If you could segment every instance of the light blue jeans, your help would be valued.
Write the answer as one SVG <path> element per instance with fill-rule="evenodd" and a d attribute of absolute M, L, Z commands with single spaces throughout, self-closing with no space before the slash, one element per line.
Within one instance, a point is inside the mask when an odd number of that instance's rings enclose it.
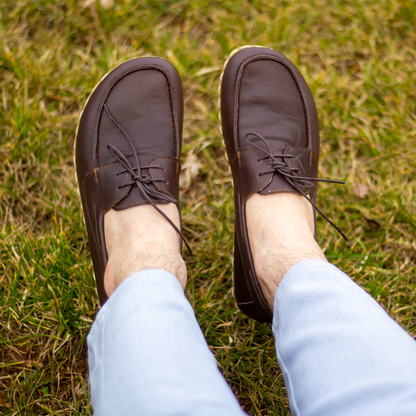
<path fill-rule="evenodd" d="M 299 263 L 289 270 L 278 289 L 275 299 L 273 329 L 278 360 L 284 375 L 292 413 L 299 416 L 313 415 L 320 416 L 385 416 L 416 416 L 416 343 L 399 325 L 395 323 L 371 297 L 336 267 L 320 260 L 308 260 Z M 121 415 L 228 416 L 245 414 L 219 371 L 214 357 L 207 345 L 191 307 L 177 279 L 167 272 L 159 270 L 146 270 L 134 274 L 124 281 L 99 312 L 88 338 L 91 398 L 95 416 Z"/>

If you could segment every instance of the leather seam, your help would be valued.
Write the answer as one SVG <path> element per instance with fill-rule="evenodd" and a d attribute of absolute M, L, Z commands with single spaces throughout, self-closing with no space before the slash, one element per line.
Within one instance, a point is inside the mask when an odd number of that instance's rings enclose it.
<path fill-rule="evenodd" d="M 240 254 L 241 262 L 243 266 L 244 274 L 249 292 L 253 303 L 258 312 L 263 315 L 264 314 L 264 310 L 259 308 L 257 304 L 254 300 L 255 298 L 259 300 L 259 296 L 253 296 L 253 294 L 250 287 L 250 280 L 251 280 L 247 274 L 246 268 L 244 262 L 244 260 L 241 249 L 241 244 L 238 244 L 238 246 Z M 248 250 L 248 256 L 252 258 L 251 248 L 248 241 L 246 245 Z M 258 280 L 257 275 L 254 268 L 254 263 L 253 266 L 254 277 Z M 236 227 L 236 234 L 238 234 L 238 227 Z M 240 212 L 240 216 L 241 218 L 241 214 Z"/>
<path fill-rule="evenodd" d="M 98 177 L 97 171 L 104 168 L 108 167 L 117 166 L 122 166 L 121 164 L 118 163 L 112 164 L 96 168 L 91 172 L 85 180 L 85 189 L 84 191 L 86 195 L 86 188 L 88 180 L 90 177 L 93 172 L 95 177 L 96 177 L 96 181 L 99 182 Z M 109 204 L 105 210 L 99 214 L 103 215 L 107 212 L 119 201 L 120 201 L 127 195 L 131 188 L 131 184 L 124 193 Z M 129 175 L 131 179 L 131 175 L 129 174 Z M 85 199 L 87 201 L 86 196 Z"/>
<path fill-rule="evenodd" d="M 271 179 L 273 175 L 273 173 L 269 173 L 268 177 L 264 183 L 259 187 L 255 190 L 253 191 L 244 198 L 243 201 L 245 201 L 254 194 L 258 192 L 263 188 L 269 184 Z M 254 152 L 265 153 L 261 151 L 256 149 L 252 149 L 242 152 L 238 152 L 238 153 L 231 163 L 233 163 L 234 162 L 236 157 L 238 156 L 239 160 L 239 165 L 241 168 L 241 160 L 240 155 L 243 154 Z M 270 162 L 271 164 L 272 162 L 272 161 L 270 157 L 268 158 Z"/>
<path fill-rule="evenodd" d="M 174 143 L 175 153 L 177 152 L 178 148 L 178 141 L 175 123 L 175 116 L 174 112 L 173 103 L 174 98 L 176 95 L 174 87 L 174 84 L 169 72 L 165 73 L 163 72 L 165 76 L 168 80 L 169 92 L 170 104 L 172 120 L 172 125 L 174 133 Z M 172 93 L 171 91 L 172 88 Z M 179 154 L 178 157 L 180 156 Z"/>
<path fill-rule="evenodd" d="M 238 152 L 235 156 L 231 162 L 231 165 L 235 160 L 237 158 L 241 159 L 240 158 L 241 153 L 242 154 L 244 154 L 252 152 L 258 152 L 265 153 L 261 151 L 256 149 L 250 149 L 252 150 L 247 150 L 242 152 Z M 239 161 L 239 165 L 241 168 L 241 160 L 240 160 Z"/>
<path fill-rule="evenodd" d="M 247 286 L 249 290 L 250 295 L 253 301 L 254 302 L 254 297 L 251 290 L 250 285 L 249 279 L 247 275 L 246 268 L 244 264 L 244 261 L 240 245 L 242 244 L 238 244 L 238 247 L 240 255 L 241 262 L 243 266 L 244 274 L 246 280 Z M 237 235 L 237 239 L 238 237 L 239 232 L 238 231 L 238 227 L 235 227 L 235 231 Z M 251 253 L 251 249 L 248 245 L 248 249 L 250 250 L 250 255 Z M 255 303 L 256 309 L 258 309 L 257 305 Z M 240 235 L 240 241 L 241 239 L 242 235 L 241 237 Z"/>
<path fill-rule="evenodd" d="M 310 158 L 311 158 L 313 154 L 314 157 L 316 162 L 318 162 L 318 160 L 314 152 L 311 150 L 310 149 L 297 146 L 294 147 L 290 147 L 286 153 L 287 155 L 288 153 L 291 149 L 296 149 L 305 150 L 309 152 L 310 154 Z"/>
<path fill-rule="evenodd" d="M 290 150 L 295 149 L 297 149 L 309 151 L 309 153 L 310 167 L 312 164 L 312 154 L 315 159 L 316 165 L 316 167 L 313 178 L 318 176 L 318 161 L 317 157 L 314 153 L 314 152 L 309 149 L 301 147 L 296 146 L 294 147 L 288 148 L 286 152 L 285 150 L 285 154 L 289 154 Z M 292 166 L 290 162 L 289 159 L 285 158 L 285 160 L 289 165 L 291 168 Z M 298 176 L 297 173 L 294 172 L 295 175 Z"/>
<path fill-rule="evenodd" d="M 237 155 L 241 150 L 240 140 L 239 133 L 239 122 L 240 116 L 239 118 L 240 108 L 239 102 L 240 96 L 240 86 L 236 83 L 238 83 L 239 73 L 241 68 L 246 61 L 243 61 L 239 66 L 236 72 L 236 79 L 235 83 L 236 85 L 236 89 L 238 88 L 238 93 L 237 95 L 237 90 L 235 93 L 236 103 L 233 105 L 237 106 L 237 123 L 236 127 L 237 139 L 237 144 L 238 146 L 237 151 Z"/>
<path fill-rule="evenodd" d="M 168 194 L 175 199 L 174 195 L 169 191 L 166 189 L 165 189 L 159 185 L 155 182 L 152 184 L 160 191 Z M 158 160 L 172 160 L 178 163 L 176 159 L 172 158 L 164 157 L 161 157 L 154 159 L 151 164 L 152 165 Z M 155 178 L 154 175 L 152 168 L 149 168 L 151 175 L 153 179 Z"/>
<path fill-rule="evenodd" d="M 245 197 L 243 201 L 245 201 L 254 194 L 262 190 L 266 186 L 271 183 L 269 182 L 273 175 L 273 173 L 270 173 L 268 177 L 268 178 L 265 183 Z M 270 183 L 267 183 L 268 182 Z"/>
<path fill-rule="evenodd" d="M 86 195 L 87 182 L 93 173 L 92 171 L 86 178 L 84 182 L 84 197 L 86 208 L 85 212 L 86 212 L 89 224 L 91 228 L 91 232 L 93 236 L 96 248 L 100 247 L 99 246 L 97 239 L 98 236 L 96 236 L 89 212 L 88 200 L 86 196 Z M 103 263 L 102 256 L 99 255 L 100 262 L 99 262 L 102 274 L 103 272 L 104 274 L 104 267 Z"/>
<path fill-rule="evenodd" d="M 287 188 L 289 189 L 280 188 L 282 189 L 273 190 L 263 191 L 261 192 L 272 193 L 277 193 L 283 191 L 287 191 L 293 193 L 298 193 L 296 194 L 300 193 L 292 189 Z"/>
<path fill-rule="evenodd" d="M 113 164 L 101 166 L 102 167 L 97 167 L 93 169 L 93 172 L 95 172 L 103 168 L 115 166 L 122 166 L 121 163 L 113 163 Z"/>
<path fill-rule="evenodd" d="M 285 160 L 286 158 L 286 163 L 288 163 L 290 168 L 292 168 L 292 166 L 290 162 L 286 157 Z M 292 171 L 292 173 L 296 176 L 298 176 L 297 173 Z"/>
<path fill-rule="evenodd" d="M 245 266 L 243 256 L 241 251 L 240 244 L 239 245 L 239 250 L 241 258 L 241 262 L 243 266 L 244 274 L 251 298 L 252 298 L 257 310 L 259 310 L 255 302 L 254 301 L 254 297 L 250 287 L 249 276 L 248 278 L 246 268 Z M 251 248 L 249 248 L 249 249 L 251 253 Z M 238 231 L 237 232 L 238 234 Z"/>
<path fill-rule="evenodd" d="M 138 203 L 144 202 L 148 202 L 150 199 L 146 199 L 147 200 L 142 200 L 133 202 L 128 204 L 123 205 L 119 205 L 116 207 L 123 208 L 129 206 L 134 205 Z M 156 202 L 168 202 L 165 200 L 151 199 L 151 200 L 151 201 Z"/>
<path fill-rule="evenodd" d="M 128 194 L 132 187 L 131 185 L 126 187 L 127 188 L 125 192 L 118 198 L 109 204 L 105 210 L 101 213 L 101 215 L 105 215 L 111 208 L 117 204 L 117 202 L 121 201 Z M 130 177 L 132 176 L 130 175 L 129 175 Z"/>

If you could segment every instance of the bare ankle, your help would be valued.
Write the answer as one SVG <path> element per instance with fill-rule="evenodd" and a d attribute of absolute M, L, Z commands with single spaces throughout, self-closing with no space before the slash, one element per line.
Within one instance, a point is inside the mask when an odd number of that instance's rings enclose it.
<path fill-rule="evenodd" d="M 179 237 L 171 225 L 152 207 L 148 205 L 143 205 L 119 212 L 111 211 L 105 215 L 105 231 L 108 254 L 108 262 L 104 277 L 104 286 L 109 297 L 123 281 L 134 273 L 148 269 L 159 269 L 167 271 L 176 276 L 184 289 L 187 281 L 186 266 L 180 252 Z M 179 228 L 179 215 L 175 205 L 158 205 Z"/>
<path fill-rule="evenodd" d="M 117 259 L 117 253 L 109 259 L 104 277 L 104 285 L 107 293 L 110 297 L 121 283 L 134 273 L 150 269 L 155 269 L 164 270 L 175 276 L 179 281 L 184 290 L 187 282 L 187 271 L 185 263 L 181 256 L 176 252 L 170 252 L 165 248 L 156 242 L 148 246 L 142 246 L 141 250 L 123 257 L 123 260 Z"/>
<path fill-rule="evenodd" d="M 247 224 L 252 255 L 257 276 L 267 301 L 272 309 L 277 289 L 284 276 L 293 266 L 301 261 L 309 259 L 316 259 L 327 260 L 314 238 L 314 229 L 313 212 L 307 201 L 299 195 L 293 194 L 276 194 L 264 196 L 255 194 L 247 202 Z"/>
<path fill-rule="evenodd" d="M 254 258 L 254 262 L 257 276 L 267 301 L 273 311 L 274 298 L 277 290 L 283 278 L 290 269 L 298 263 L 304 260 L 317 259 L 326 261 L 326 259 L 316 242 L 308 239 L 303 240 L 298 238 L 298 243 L 295 250 L 288 249 L 288 247 L 278 244 L 271 246 L 268 252 L 258 255 Z"/>

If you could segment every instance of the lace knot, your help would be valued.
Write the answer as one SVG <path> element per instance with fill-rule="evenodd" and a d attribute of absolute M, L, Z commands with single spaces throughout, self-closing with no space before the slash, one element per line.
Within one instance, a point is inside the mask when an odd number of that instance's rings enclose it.
<path fill-rule="evenodd" d="M 152 181 L 150 177 L 146 177 L 140 176 L 136 174 L 136 175 L 133 176 L 133 181 L 138 181 L 145 184 L 149 184 L 153 182 Z"/>
<path fill-rule="evenodd" d="M 246 136 L 246 142 L 267 155 L 263 158 L 259 159 L 259 161 L 266 158 L 272 159 L 271 168 L 269 171 L 261 172 L 260 175 L 278 173 L 282 175 L 293 188 L 306 198 L 306 199 L 326 221 L 328 221 L 342 236 L 347 242 L 348 240 L 343 231 L 326 216 L 321 211 L 316 205 L 308 196 L 309 191 L 313 189 L 315 186 L 314 182 L 327 182 L 332 183 L 345 184 L 345 182 L 336 180 L 322 179 L 300 176 L 296 174 L 299 170 L 298 168 L 289 166 L 286 160 L 290 158 L 297 159 L 300 165 L 302 166 L 300 159 L 296 156 L 288 154 L 273 154 L 269 145 L 262 135 L 254 133 L 248 133 Z M 265 146 L 265 148 L 261 147 L 253 141 L 249 139 L 249 136 L 253 136 L 259 139 Z"/>

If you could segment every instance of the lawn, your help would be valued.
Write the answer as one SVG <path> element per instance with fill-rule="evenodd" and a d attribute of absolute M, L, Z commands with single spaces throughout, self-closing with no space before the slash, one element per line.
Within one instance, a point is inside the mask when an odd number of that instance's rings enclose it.
<path fill-rule="evenodd" d="M 320 177 L 346 180 L 346 185 L 321 184 L 317 205 L 346 232 L 350 241 L 346 243 L 330 225 L 318 218 L 318 239 L 328 258 L 371 294 L 399 324 L 416 337 L 416 237 L 416 145 L 416 3 L 412 0 L 305 0 L 301 1 L 231 0 L 118 0 L 0 0 L 0 415 L 91 415 L 85 339 L 98 308 L 88 244 L 74 178 L 73 147 L 79 113 L 90 92 L 105 73 L 125 60 L 144 55 L 157 55 L 172 61 L 181 75 L 184 87 L 185 113 L 182 159 L 185 174 L 181 194 L 184 229 L 195 255 L 185 254 L 189 276 L 187 294 L 221 370 L 246 411 L 254 415 L 290 415 L 281 369 L 277 365 L 270 325 L 253 322 L 237 311 L 231 292 L 234 211 L 231 181 L 221 143 L 217 105 L 219 80 L 224 61 L 233 49 L 246 44 L 264 45 L 282 52 L 298 66 L 311 88 L 317 104 L 321 127 Z"/>

